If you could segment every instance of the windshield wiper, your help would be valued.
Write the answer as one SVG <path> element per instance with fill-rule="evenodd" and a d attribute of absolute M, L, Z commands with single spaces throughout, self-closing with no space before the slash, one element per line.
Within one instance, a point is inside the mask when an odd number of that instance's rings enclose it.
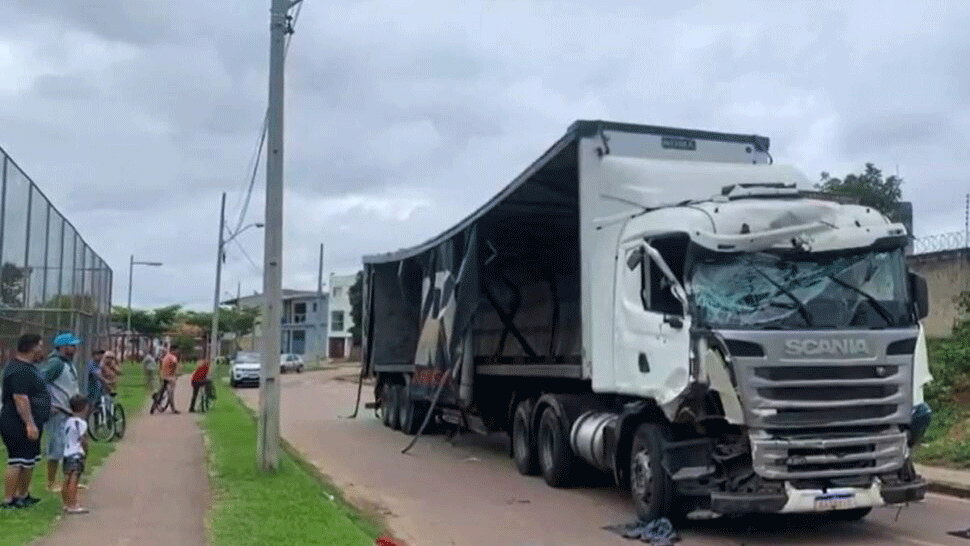
<path fill-rule="evenodd" d="M 834 282 L 844 287 L 857 293 L 866 299 L 880 316 L 886 321 L 887 325 L 891 327 L 896 326 L 895 320 L 883 304 L 872 295 L 858 287 L 851 284 L 838 278 L 833 273 L 826 276 Z"/>
<path fill-rule="evenodd" d="M 751 262 L 747 264 L 771 284 L 776 287 L 777 290 L 792 300 L 795 304 L 800 314 L 805 321 L 807 327 L 814 327 L 814 325 L 810 314 L 803 302 L 782 285 L 773 279 L 763 271 Z"/>

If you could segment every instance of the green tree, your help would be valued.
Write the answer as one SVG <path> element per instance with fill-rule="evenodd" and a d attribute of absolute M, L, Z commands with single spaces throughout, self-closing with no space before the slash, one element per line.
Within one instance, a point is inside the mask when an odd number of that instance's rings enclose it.
<path fill-rule="evenodd" d="M 19 308 L 24 306 L 24 296 L 26 279 L 24 269 L 10 262 L 5 262 L 0 268 L 0 303 L 6 306 Z"/>
<path fill-rule="evenodd" d="M 875 167 L 873 163 L 866 163 L 864 172 L 848 174 L 842 179 L 831 177 L 828 172 L 822 172 L 820 183 L 815 186 L 821 192 L 857 198 L 862 205 L 871 207 L 886 215 L 891 215 L 902 196 L 901 187 L 903 179 L 894 175 L 884 178 L 881 170 Z"/>
<path fill-rule="evenodd" d="M 350 311 L 351 319 L 353 324 L 350 329 L 352 337 L 352 342 L 354 346 L 359 346 L 362 341 L 362 318 L 363 296 L 362 290 L 363 288 L 363 272 L 358 272 L 356 278 L 355 283 L 348 289 L 348 295 L 351 307 Z"/>

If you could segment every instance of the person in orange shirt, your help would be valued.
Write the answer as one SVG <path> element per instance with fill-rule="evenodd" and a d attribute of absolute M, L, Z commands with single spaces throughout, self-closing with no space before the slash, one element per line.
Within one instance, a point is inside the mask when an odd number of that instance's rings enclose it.
<path fill-rule="evenodd" d="M 188 412 L 195 412 L 195 403 L 200 389 L 205 388 L 209 397 L 214 400 L 215 398 L 211 379 L 208 378 L 209 370 L 209 360 L 202 360 L 200 364 L 191 376 L 191 383 L 193 390 L 190 406 Z"/>
<path fill-rule="evenodd" d="M 171 345 L 168 352 L 162 359 L 161 364 L 160 376 L 162 380 L 162 384 L 159 392 L 154 396 L 159 397 L 167 390 L 168 398 L 165 406 L 159 408 L 158 412 L 163 413 L 167 407 L 171 409 L 172 413 L 177 414 L 181 413 L 175 408 L 174 401 L 175 384 L 178 376 L 179 350 L 178 346 Z"/>

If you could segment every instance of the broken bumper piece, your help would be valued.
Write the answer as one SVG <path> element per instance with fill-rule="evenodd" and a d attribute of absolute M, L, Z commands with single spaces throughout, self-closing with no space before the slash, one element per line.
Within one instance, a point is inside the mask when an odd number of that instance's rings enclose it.
<path fill-rule="evenodd" d="M 881 506 L 887 504 L 900 504 L 922 500 L 925 496 L 928 485 L 921 477 L 911 482 L 892 484 L 875 483 L 869 488 L 796 489 L 790 483 L 786 483 L 784 492 L 762 492 L 752 493 L 730 492 L 712 492 L 711 497 L 711 511 L 724 515 L 734 515 L 754 513 L 815 513 Z"/>

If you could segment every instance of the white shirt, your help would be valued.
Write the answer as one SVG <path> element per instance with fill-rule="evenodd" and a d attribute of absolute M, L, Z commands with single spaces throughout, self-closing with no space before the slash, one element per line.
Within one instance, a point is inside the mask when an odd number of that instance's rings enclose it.
<path fill-rule="evenodd" d="M 76 456 L 85 454 L 84 449 L 81 442 L 87 431 L 87 425 L 86 421 L 75 416 L 71 416 L 66 421 L 64 425 L 64 436 L 65 438 L 64 457 Z"/>

